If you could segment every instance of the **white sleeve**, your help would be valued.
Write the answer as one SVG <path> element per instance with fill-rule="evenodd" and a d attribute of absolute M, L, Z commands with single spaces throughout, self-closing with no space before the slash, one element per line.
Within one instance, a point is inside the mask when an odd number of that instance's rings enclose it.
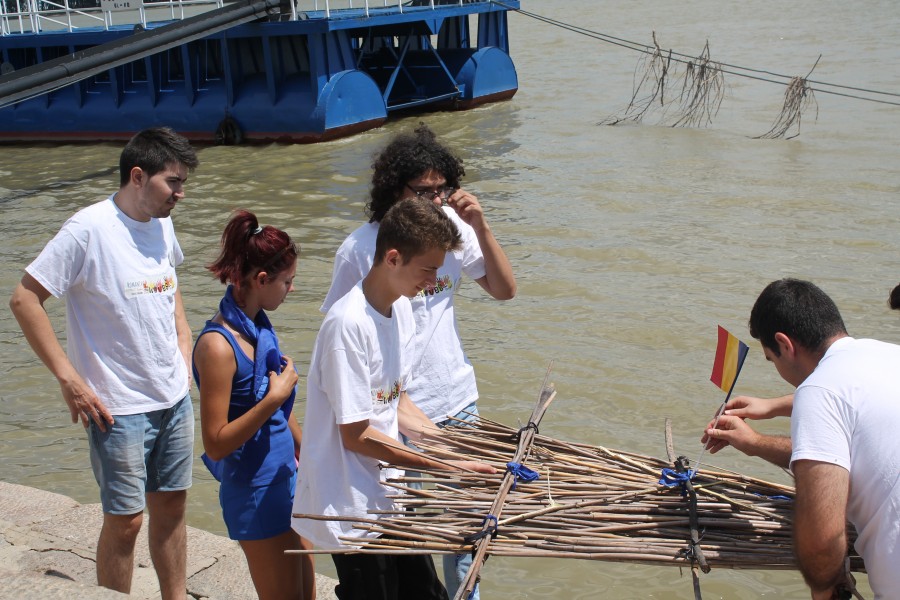
<path fill-rule="evenodd" d="M 800 460 L 811 460 L 838 465 L 850 471 L 850 447 L 855 413 L 851 407 L 832 391 L 818 386 L 806 385 L 796 390 L 791 418 L 791 428 L 792 450 L 791 463 Z"/>
<path fill-rule="evenodd" d="M 25 270 L 50 293 L 57 298 L 65 295 L 71 286 L 77 281 L 83 267 L 86 251 L 86 240 L 79 240 L 65 225 L 57 234 L 44 248 L 38 256 Z"/>
<path fill-rule="evenodd" d="M 326 318 L 316 344 L 323 350 L 318 373 L 322 389 L 331 405 L 337 425 L 357 422 L 367 419 L 372 415 L 372 389 L 368 360 L 363 341 L 365 337 L 361 331 L 352 325 L 352 320 Z"/>
<path fill-rule="evenodd" d="M 342 254 L 337 254 L 335 258 L 331 286 L 320 308 L 320 312 L 324 314 L 328 312 L 332 305 L 349 292 L 365 275 L 360 269 L 358 264 L 347 260 Z"/>
<path fill-rule="evenodd" d="M 468 277 L 474 281 L 486 276 L 486 272 L 483 254 L 474 229 L 457 217 L 456 222 L 462 238 L 463 246 L 462 271 Z"/>

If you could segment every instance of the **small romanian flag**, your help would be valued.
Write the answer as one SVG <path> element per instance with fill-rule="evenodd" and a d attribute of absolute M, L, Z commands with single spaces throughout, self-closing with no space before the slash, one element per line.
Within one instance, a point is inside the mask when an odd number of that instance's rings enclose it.
<path fill-rule="evenodd" d="M 726 393 L 730 393 L 749 349 L 747 345 L 718 325 L 718 342 L 714 364 L 710 380 Z"/>

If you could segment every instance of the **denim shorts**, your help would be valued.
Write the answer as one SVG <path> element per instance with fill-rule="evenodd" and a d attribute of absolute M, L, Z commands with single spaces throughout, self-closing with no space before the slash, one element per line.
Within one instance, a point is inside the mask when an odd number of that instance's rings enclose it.
<path fill-rule="evenodd" d="M 465 423 L 470 423 L 474 422 L 478 419 L 479 415 L 478 409 L 475 400 L 462 409 L 453 417 L 436 423 L 437 427 L 442 428 L 452 425 L 465 426 Z M 461 424 L 458 420 L 465 422 Z"/>
<path fill-rule="evenodd" d="M 258 540 L 270 538 L 281 534 L 291 529 L 291 518 L 297 475 L 296 471 L 291 475 L 267 485 L 253 487 L 227 483 L 221 484 L 219 496 L 229 537 L 234 540 Z"/>
<path fill-rule="evenodd" d="M 105 513 L 120 515 L 136 514 L 145 510 L 145 493 L 187 490 L 191 486 L 194 437 L 194 420 L 192 403 L 189 395 L 170 408 L 132 415 L 114 415 L 114 424 L 104 432 L 92 421 L 89 428 L 89 441 L 91 465 L 100 490 L 102 508 Z"/>

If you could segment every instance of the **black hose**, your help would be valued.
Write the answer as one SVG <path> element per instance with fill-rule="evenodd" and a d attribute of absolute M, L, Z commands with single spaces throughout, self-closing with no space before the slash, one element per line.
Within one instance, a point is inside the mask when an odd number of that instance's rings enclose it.
<path fill-rule="evenodd" d="M 280 0 L 239 0 L 221 8 L 150 30 L 140 30 L 133 35 L 35 65 L 0 76 L 0 108 L 19 101 L 60 88 L 114 67 L 161 52 L 199 38 L 203 38 L 228 28 L 266 16 L 280 4 Z"/>

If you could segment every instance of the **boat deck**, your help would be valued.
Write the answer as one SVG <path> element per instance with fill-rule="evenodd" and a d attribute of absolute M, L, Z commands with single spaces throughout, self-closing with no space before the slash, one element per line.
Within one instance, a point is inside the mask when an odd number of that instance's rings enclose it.
<path fill-rule="evenodd" d="M 118 2 L 103 0 L 0 0 L 0 36 L 41 35 L 78 32 L 83 33 L 102 31 L 133 31 L 138 24 L 147 30 L 226 6 L 224 0 L 169 0 L 143 3 L 126 0 Z M 284 0 L 278 21 L 298 23 L 300 33 L 320 32 L 418 21 L 425 17 L 443 18 L 503 10 L 516 10 L 519 6 L 518 0 L 500 3 L 493 0 L 417 0 L 378 4 L 357 0 L 341 1 L 339 6 L 331 7 L 332 1 L 302 0 Z M 109 9 L 109 5 L 136 6 L 133 8 L 119 8 Z"/>

